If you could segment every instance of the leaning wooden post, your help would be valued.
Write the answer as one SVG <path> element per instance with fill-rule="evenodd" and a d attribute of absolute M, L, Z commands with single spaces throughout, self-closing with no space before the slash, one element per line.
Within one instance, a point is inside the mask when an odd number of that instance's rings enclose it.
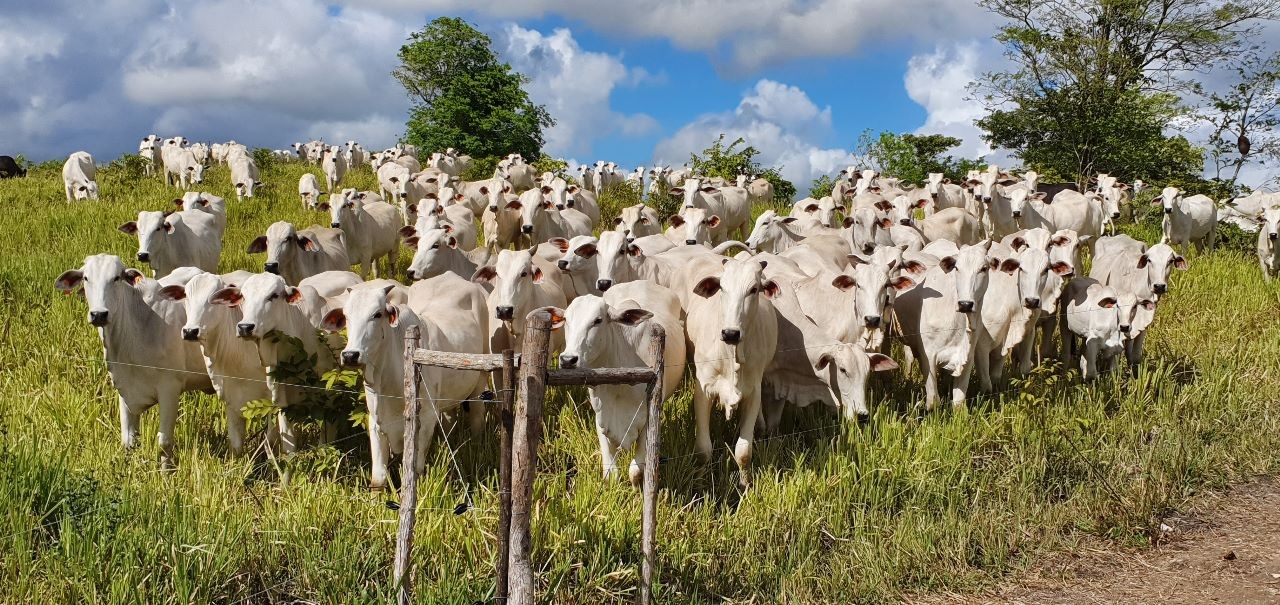
<path fill-rule="evenodd" d="M 411 601 L 411 577 L 410 568 L 414 526 L 416 521 L 417 482 L 416 467 L 417 434 L 420 406 L 418 386 L 419 370 L 412 357 L 419 344 L 419 327 L 411 326 L 406 332 L 404 360 L 404 404 L 405 426 L 400 495 L 400 517 L 396 541 L 396 548 L 393 567 L 395 583 L 397 587 L 397 604 L 409 605 Z"/>
<path fill-rule="evenodd" d="M 510 552 L 510 540 L 512 493 L 512 459 L 513 400 L 516 396 L 516 373 L 514 350 L 508 349 L 503 352 L 503 368 L 499 393 L 498 411 L 500 436 L 499 447 L 499 504 L 498 551 L 495 569 L 495 601 L 505 603 L 508 596 L 508 567 Z"/>
<path fill-rule="evenodd" d="M 656 557 L 657 502 L 660 437 L 660 417 L 663 400 L 663 384 L 665 365 L 664 354 L 667 335 L 661 326 L 654 322 L 650 344 L 650 355 L 654 377 L 648 388 L 648 422 L 645 435 L 646 447 L 643 474 L 642 533 L 641 539 L 642 562 L 639 592 L 641 605 L 649 605 L 652 601 L 652 593 L 657 562 Z"/>
<path fill-rule="evenodd" d="M 532 311 L 525 320 L 523 348 L 520 361 L 518 392 L 512 435 L 512 456 L 510 546 L 508 581 L 508 603 L 516 605 L 534 605 L 534 582 L 531 555 L 531 533 L 530 529 L 537 450 L 541 436 L 542 405 L 546 387 L 546 370 L 548 362 L 552 314 L 549 308 Z"/>

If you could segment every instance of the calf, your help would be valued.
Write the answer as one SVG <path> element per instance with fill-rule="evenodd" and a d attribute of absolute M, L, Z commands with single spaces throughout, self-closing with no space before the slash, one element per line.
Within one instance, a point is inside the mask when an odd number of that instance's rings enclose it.
<path fill-rule="evenodd" d="M 657 324 L 666 332 L 661 392 L 664 400 L 674 393 L 684 373 L 686 346 L 678 299 L 670 290 L 651 282 L 639 281 L 621 286 L 603 296 L 589 294 L 576 298 L 563 313 L 566 345 L 559 358 L 561 368 L 595 368 L 650 367 L 653 362 L 650 346 L 651 325 Z M 589 387 L 588 392 L 593 411 L 605 478 L 610 479 L 617 471 L 616 455 L 619 451 L 635 444 L 636 452 L 629 469 L 631 484 L 640 485 L 648 443 L 642 437 L 648 424 L 646 384 L 630 385 L 598 385 Z"/>
<path fill-rule="evenodd" d="M 399 229 L 401 225 L 400 213 L 395 207 L 385 202 L 362 202 L 340 194 L 333 194 L 327 207 L 331 215 L 331 227 L 342 231 L 346 245 L 348 258 L 351 263 L 360 265 L 362 276 L 367 277 L 372 269 L 374 277 L 378 276 L 376 261 L 380 258 L 386 257 L 389 272 L 394 273 L 399 251 Z"/>
<path fill-rule="evenodd" d="M 393 162 L 387 162 L 376 168 L 376 173 L 379 184 L 379 193 L 384 198 L 399 200 L 403 196 L 399 195 L 405 191 L 405 184 L 411 177 L 411 171 L 403 165 Z"/>
<path fill-rule="evenodd" d="M 163 298 L 183 302 L 186 320 L 180 332 L 183 341 L 199 343 L 205 367 L 215 390 L 225 404 L 228 444 L 233 453 L 242 454 L 245 431 L 244 407 L 249 401 L 270 399 L 266 373 L 259 361 L 256 344 L 236 337 L 236 325 L 241 322 L 242 314 L 238 308 L 211 303 L 212 296 L 222 288 L 243 284 L 252 274 L 244 270 L 222 275 L 204 272 L 193 277 L 184 285 L 169 285 L 158 291 Z M 272 442 L 278 433 L 278 423 L 269 426 Z"/>
<path fill-rule="evenodd" d="M 164 164 L 166 184 L 179 187 L 184 190 L 188 190 L 194 184 L 201 184 L 203 180 L 203 166 L 192 149 L 176 149 L 169 154 Z"/>
<path fill-rule="evenodd" d="M 184 392 L 210 390 L 212 385 L 205 369 L 199 347 L 180 338 L 180 329 L 186 320 L 182 305 L 153 295 L 161 284 L 143 277 L 137 270 L 125 267 L 120 258 L 113 255 L 100 254 L 87 257 L 81 268 L 66 271 L 55 280 L 55 288 L 67 294 L 80 290 L 88 305 L 88 322 L 97 329 L 103 348 L 108 372 L 118 393 L 122 445 L 131 449 L 137 445 L 140 417 L 144 411 L 158 404 L 160 417 L 157 439 L 163 464 L 168 467 L 175 463 L 174 432 L 179 409 L 179 397 Z"/>
<path fill-rule="evenodd" d="M 228 161 L 232 183 L 238 199 L 253 198 L 256 187 L 260 184 L 259 180 L 260 176 L 258 168 L 252 157 L 245 155 L 232 156 Z"/>
<path fill-rule="evenodd" d="M 249 245 L 247 250 L 249 254 L 267 252 L 264 270 L 270 273 L 282 275 L 287 284 L 297 284 L 307 277 L 326 271 L 334 270 L 345 271 L 351 267 L 344 235 L 341 229 L 324 228 L 314 225 L 302 230 L 296 230 L 291 223 L 282 221 L 271 224 L 265 235 L 256 237 Z"/>
<path fill-rule="evenodd" d="M 1115 290 L 1091 278 L 1077 278 L 1067 285 L 1063 297 L 1063 312 L 1059 315 L 1064 341 L 1063 351 L 1065 364 L 1079 366 L 1084 381 L 1091 381 L 1097 377 L 1100 365 L 1109 367 L 1114 356 L 1123 350 L 1121 312 L 1123 308 L 1118 303 L 1119 296 Z M 1074 336 L 1084 340 L 1083 350 L 1076 364 L 1071 364 L 1071 357 L 1075 355 Z M 1126 331 L 1131 330 L 1131 323 L 1126 321 L 1123 325 Z"/>
<path fill-rule="evenodd" d="M 206 192 L 187 192 L 180 198 L 176 198 L 172 201 L 181 211 L 202 211 L 214 217 L 220 233 L 225 231 L 226 219 L 226 207 L 224 199 Z"/>
<path fill-rule="evenodd" d="M 363 369 L 372 465 L 370 487 L 378 490 L 386 487 L 391 454 L 404 454 L 404 338 L 410 327 L 420 328 L 420 347 L 433 350 L 475 354 L 488 352 L 486 345 L 485 293 L 482 288 L 456 275 L 444 274 L 415 284 L 409 288 L 407 304 L 398 304 L 388 297 L 395 285 L 379 287 L 358 287 L 349 293 L 343 307 L 329 312 L 322 321 L 324 328 L 331 331 L 347 330 L 347 343 L 341 354 L 342 365 Z M 419 416 L 417 450 L 411 454 L 416 469 L 421 472 L 425 463 L 425 453 L 431 442 L 441 414 L 457 410 L 465 400 L 479 397 L 488 378 L 481 372 L 424 367 L 421 372 L 420 392 L 423 398 Z"/>
<path fill-rule="evenodd" d="M 1188 243 L 1193 243 L 1198 251 L 1202 251 L 1206 245 L 1210 252 L 1214 250 L 1216 236 L 1217 208 L 1213 200 L 1206 195 L 1197 195 L 1183 198 L 1183 192 L 1175 187 L 1166 187 L 1159 198 L 1152 201 L 1152 205 L 1163 205 L 1163 214 L 1161 243 L 1180 246 L 1184 255 Z"/>
<path fill-rule="evenodd" d="M 314 174 L 308 172 L 303 174 L 299 179 L 298 190 L 304 210 L 314 209 L 318 206 L 320 192 L 318 182 Z"/>
<path fill-rule="evenodd" d="M 800 219 L 809 218 L 826 227 L 836 227 L 836 213 L 845 213 L 845 207 L 842 203 L 838 203 L 830 196 L 825 196 L 820 199 L 807 198 L 794 203 L 789 216 Z"/>
<path fill-rule="evenodd" d="M 1122 331 L 1126 356 L 1132 371 L 1136 373 L 1142 357 L 1146 329 L 1153 320 L 1158 298 L 1168 292 L 1168 276 L 1173 268 L 1186 269 L 1186 261 L 1164 243 L 1149 247 L 1125 235 L 1099 239 L 1094 254 L 1102 262 L 1095 262 L 1089 276 L 1110 287 L 1117 293 L 1121 312 Z M 1123 322 L 1126 317 L 1130 318 L 1130 327 L 1126 329 Z"/>
<path fill-rule="evenodd" d="M 1026 246 L 1017 251 L 1001 244 L 993 244 L 987 252 L 997 263 L 989 273 L 989 282 L 982 300 L 980 322 L 976 322 L 975 364 L 983 392 L 992 393 L 993 383 L 1002 379 L 1005 357 L 1018 345 L 1023 344 L 1028 334 L 1033 334 L 1042 306 L 1041 296 L 1046 292 L 1052 270 L 1047 252 L 1042 248 Z"/>
<path fill-rule="evenodd" d="M 152 134 L 141 140 L 138 150 L 139 157 L 143 160 L 144 176 L 154 175 L 156 163 L 160 160 L 160 141 L 158 136 Z M 3 167 L 0 166 L 0 176 L 3 172 Z M 0 159 L 0 164 L 4 161 Z"/>
<path fill-rule="evenodd" d="M 71 154 L 65 162 L 62 171 L 64 186 L 64 191 L 67 201 L 99 198 L 99 190 L 96 181 L 96 167 L 92 158 L 87 152 L 79 151 Z"/>
<path fill-rule="evenodd" d="M 777 316 L 769 300 L 778 294 L 779 286 L 762 275 L 766 264 L 750 260 L 725 259 L 718 273 L 702 277 L 691 290 L 686 325 L 687 337 L 694 350 L 693 359 L 695 365 L 694 402 L 697 447 L 703 458 L 709 462 L 712 450 L 710 419 L 712 406 L 718 403 L 724 410 L 727 421 L 738 415 L 738 435 L 733 455 L 741 472 L 740 482 L 743 487 L 750 485 L 750 470 L 755 428 L 761 409 L 761 387 L 766 370 L 776 355 L 778 332 Z"/>
<path fill-rule="evenodd" d="M 137 236 L 139 243 L 137 255 L 138 260 L 150 264 L 156 277 L 163 277 L 178 267 L 189 266 L 212 272 L 217 270 L 222 244 L 223 226 L 214 214 L 200 210 L 186 210 L 176 212 L 140 211 L 137 220 L 124 223 L 117 228 L 125 234 Z"/>
<path fill-rule="evenodd" d="M 481 284 L 491 284 L 493 289 L 487 300 L 489 334 L 490 350 L 499 351 L 518 347 L 523 341 L 523 329 L 526 316 L 535 309 L 550 306 L 561 308 L 566 306 L 564 294 L 554 265 L 538 257 L 536 246 L 526 251 L 503 250 L 498 254 L 495 264 L 478 267 L 471 280 Z M 563 333 L 556 332 L 552 334 L 553 350 L 560 350 L 563 345 Z"/>
<path fill-rule="evenodd" d="M 1256 250 L 1264 278 L 1269 282 L 1280 273 L 1280 239 L 1280 206 L 1272 206 L 1265 209 L 1259 222 L 1259 232 Z"/>

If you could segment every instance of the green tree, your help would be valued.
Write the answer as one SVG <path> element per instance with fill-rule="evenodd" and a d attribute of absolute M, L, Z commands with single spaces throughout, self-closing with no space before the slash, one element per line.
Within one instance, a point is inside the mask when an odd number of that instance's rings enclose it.
<path fill-rule="evenodd" d="M 1185 111 L 1171 92 L 1187 88 L 1184 75 L 1204 70 L 1239 53 L 1262 20 L 1280 15 L 1279 0 L 1042 0 L 983 0 L 980 4 L 1007 21 L 996 35 L 1014 69 L 985 75 L 970 88 L 992 112 L 978 123 L 994 146 L 1011 149 L 1029 167 L 1070 177 L 1082 183 L 1095 172 L 1107 172 L 1125 178 L 1159 179 L 1160 165 L 1144 161 L 1166 151 L 1188 151 L 1184 142 L 1163 135 L 1164 129 Z M 1180 171 L 1197 169 L 1189 154 L 1173 158 L 1170 164 Z"/>
<path fill-rule="evenodd" d="M 939 172 L 954 180 L 961 180 L 970 169 L 980 168 L 979 160 L 955 159 L 952 155 L 942 155 L 962 143 L 961 139 L 937 134 L 916 135 L 885 132 L 874 135 L 868 129 L 860 136 L 856 154 L 864 164 L 879 170 L 884 174 L 900 178 L 905 183 L 923 184 L 929 173 Z"/>
<path fill-rule="evenodd" d="M 835 181 L 830 175 L 822 175 L 812 181 L 808 194 L 809 197 L 816 198 L 821 198 L 830 195 L 834 189 Z"/>
<path fill-rule="evenodd" d="M 1235 69 L 1236 75 L 1234 83 L 1222 91 L 1206 91 L 1201 85 L 1196 88 L 1207 104 L 1201 108 L 1200 118 L 1213 129 L 1207 142 L 1209 159 L 1215 170 L 1215 178 L 1234 194 L 1241 169 L 1251 161 L 1266 165 L 1280 160 L 1280 134 L 1276 133 L 1280 125 L 1280 52 L 1265 58 L 1253 52 L 1246 54 Z"/>
<path fill-rule="evenodd" d="M 791 182 L 783 178 L 777 167 L 762 167 L 754 159 L 760 152 L 750 145 L 741 148 L 737 147 L 746 143 L 740 136 L 726 146 L 724 142 L 725 135 L 721 134 L 714 143 L 699 154 L 691 154 L 689 165 L 694 173 L 710 177 L 718 177 L 731 181 L 735 180 L 739 174 L 755 175 L 767 180 L 773 185 L 775 202 L 789 205 L 796 194 L 796 188 Z"/>
<path fill-rule="evenodd" d="M 403 86 L 414 104 L 410 112 L 405 140 L 426 150 L 438 150 L 453 146 L 475 157 L 501 156 L 510 153 L 520 153 L 529 158 L 539 158 L 543 141 L 543 130 L 555 124 L 545 107 L 533 104 L 522 86 L 527 80 L 498 59 L 491 47 L 491 39 L 461 19 L 440 16 L 412 35 L 399 52 L 400 66 L 391 73 Z"/>

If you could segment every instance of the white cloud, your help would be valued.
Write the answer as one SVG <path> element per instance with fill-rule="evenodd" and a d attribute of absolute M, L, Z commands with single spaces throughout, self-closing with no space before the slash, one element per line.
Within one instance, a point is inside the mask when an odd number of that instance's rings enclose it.
<path fill-rule="evenodd" d="M 719 64 L 735 73 L 746 73 L 760 67 L 805 57 L 829 57 L 849 54 L 873 43 L 911 41 L 928 43 L 987 32 L 991 26 L 986 12 L 968 0 L 682 0 L 621 0 L 604 4 L 593 0 L 348 0 L 347 4 L 409 14 L 449 14 L 463 11 L 500 19 L 540 18 L 552 14 L 586 24 L 594 30 L 631 36 L 664 38 L 680 49 L 707 53 Z"/>
<path fill-rule="evenodd" d="M 806 192 L 811 181 L 818 176 L 836 171 L 849 163 L 851 156 L 848 149 L 822 147 L 823 138 L 832 128 L 831 107 L 819 108 L 802 89 L 762 78 L 745 95 L 734 110 L 701 116 L 657 144 L 654 153 L 654 163 L 681 165 L 691 153 L 707 148 L 721 132 L 730 140 L 741 137 L 761 152 L 756 159 L 763 166 L 781 166 L 782 175 L 795 184 L 801 193 Z"/>
<path fill-rule="evenodd" d="M 925 123 L 917 129 L 915 133 L 944 134 L 962 139 L 964 143 L 957 150 L 958 155 L 970 158 L 985 156 L 992 153 L 992 148 L 981 139 L 980 130 L 973 122 L 985 115 L 986 111 L 981 102 L 969 99 L 970 93 L 966 87 L 982 73 L 994 67 L 994 51 L 984 48 L 976 41 L 966 43 L 938 46 L 933 52 L 914 55 L 909 61 L 903 82 L 909 97 L 928 111 Z"/>
<path fill-rule="evenodd" d="M 659 128 L 656 120 L 644 113 L 624 114 L 614 111 L 610 105 L 611 96 L 616 87 L 640 85 L 656 79 L 645 70 L 627 68 L 618 57 L 604 53 L 583 51 L 568 29 L 559 28 L 549 35 L 514 24 L 507 24 L 495 41 L 502 58 L 510 63 L 514 69 L 530 78 L 527 88 L 532 102 L 546 106 L 558 123 L 545 132 L 546 150 L 551 155 L 590 155 L 594 140 L 611 135 L 636 136 L 647 134 Z"/>

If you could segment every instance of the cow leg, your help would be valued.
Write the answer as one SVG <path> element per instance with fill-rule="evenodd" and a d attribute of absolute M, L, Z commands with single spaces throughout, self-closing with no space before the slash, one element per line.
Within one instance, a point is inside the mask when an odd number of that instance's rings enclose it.
<path fill-rule="evenodd" d="M 745 489 L 750 485 L 751 480 L 750 471 L 753 449 L 754 434 L 756 418 L 761 410 L 761 393 L 758 386 L 743 394 L 738 412 L 739 416 L 739 435 L 735 444 L 734 455 L 740 471 L 740 486 Z"/>
<path fill-rule="evenodd" d="M 1145 331 L 1126 344 L 1127 361 L 1130 363 L 1132 375 L 1136 375 L 1142 359 L 1143 353 L 1143 345 L 1145 338 Z"/>
<path fill-rule="evenodd" d="M 415 452 L 404 452 L 404 455 L 414 455 L 414 467 L 419 476 L 424 472 L 426 455 L 427 450 L 433 439 L 436 428 L 440 421 L 439 411 L 435 407 L 429 400 L 421 406 L 421 415 L 418 429 L 419 433 Z"/>
<path fill-rule="evenodd" d="M 980 383 L 980 388 L 983 393 L 990 393 L 992 390 L 992 383 L 990 373 L 990 360 L 992 352 L 982 350 L 980 347 L 975 353 L 974 360 Z"/>
<path fill-rule="evenodd" d="M 122 395 L 119 398 L 119 407 L 121 427 L 121 438 L 123 447 L 127 449 L 134 449 L 137 445 L 141 413 L 134 411 L 126 402 Z"/>
<path fill-rule="evenodd" d="M 1099 352 L 1100 342 L 1098 338 L 1086 338 L 1084 344 L 1084 351 L 1081 357 L 1080 364 L 1083 380 L 1089 382 L 1095 379 L 1098 373 L 1097 360 Z"/>
<path fill-rule="evenodd" d="M 227 423 L 227 436 L 229 448 L 234 455 L 242 455 L 246 422 L 242 413 L 244 402 L 239 398 L 232 398 L 224 404 Z"/>
<path fill-rule="evenodd" d="M 699 382 L 695 382 L 694 390 L 695 435 L 697 448 L 704 462 L 711 462 L 712 444 L 710 434 L 711 401 L 704 386 Z"/>
<path fill-rule="evenodd" d="M 367 418 L 371 457 L 371 473 L 369 489 L 375 491 L 384 489 L 387 485 L 391 452 L 388 441 L 393 437 L 387 433 L 379 411 L 384 405 L 380 396 L 373 393 L 372 389 L 365 388 L 366 400 Z M 401 443 L 403 442 L 401 430 Z"/>
<path fill-rule="evenodd" d="M 1002 381 L 1005 362 L 1004 356 L 998 347 L 990 353 L 989 371 L 990 373 L 989 377 L 993 385 Z"/>
<path fill-rule="evenodd" d="M 935 408 L 938 391 L 938 373 L 933 361 L 926 353 L 919 358 L 920 369 L 924 382 L 925 407 L 926 411 L 931 411 Z"/>
<path fill-rule="evenodd" d="M 1020 375 L 1025 376 L 1031 372 L 1034 366 L 1033 353 L 1036 342 L 1036 335 L 1041 326 L 1036 322 L 1026 328 L 1022 340 L 1015 349 L 1015 353 L 1019 360 L 1019 371 Z"/>
<path fill-rule="evenodd" d="M 952 393 L 951 400 L 953 410 L 958 410 L 966 408 L 966 402 L 968 385 L 973 371 L 973 363 L 966 363 L 960 374 L 953 379 L 951 389 Z"/>
<path fill-rule="evenodd" d="M 1057 323 L 1055 317 L 1049 317 L 1038 326 L 1041 333 L 1040 352 L 1040 357 L 1041 361 L 1049 360 L 1056 356 L 1053 346 L 1053 339 Z"/>
<path fill-rule="evenodd" d="M 161 453 L 161 463 L 163 468 L 173 468 L 176 464 L 176 459 L 174 441 L 174 432 L 179 409 L 179 403 L 180 389 L 175 388 L 168 392 L 160 392 L 157 398 L 159 410 L 159 427 L 157 438 Z"/>
<path fill-rule="evenodd" d="M 635 454 L 629 467 L 629 478 L 632 486 L 638 487 L 642 486 L 644 466 L 648 450 L 648 443 L 645 437 L 646 427 L 642 426 L 637 434 L 635 452 Z"/>
<path fill-rule="evenodd" d="M 606 436 L 604 431 L 597 422 L 597 429 L 596 429 L 602 462 L 602 477 L 607 480 L 612 480 L 618 471 L 616 457 L 616 453 L 618 449 L 618 445 L 614 443 Z"/>
<path fill-rule="evenodd" d="M 292 426 L 283 409 L 277 413 L 278 434 L 280 442 L 280 450 L 284 455 L 293 454 L 297 449 L 296 437 Z"/>

